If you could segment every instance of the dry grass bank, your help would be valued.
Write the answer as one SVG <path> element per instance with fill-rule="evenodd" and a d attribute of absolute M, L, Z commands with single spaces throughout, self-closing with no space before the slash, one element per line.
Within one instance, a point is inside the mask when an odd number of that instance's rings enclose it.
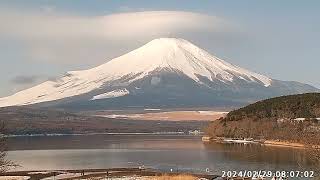
<path fill-rule="evenodd" d="M 176 175 L 172 176 L 168 175 L 162 175 L 164 176 L 152 177 L 151 180 L 195 180 L 199 179 L 199 178 L 189 175 Z"/>
<path fill-rule="evenodd" d="M 306 148 L 306 146 L 304 144 L 300 143 L 296 143 L 285 141 L 268 140 L 267 140 L 263 143 L 266 145 L 272 146 L 287 147 L 302 148 Z"/>

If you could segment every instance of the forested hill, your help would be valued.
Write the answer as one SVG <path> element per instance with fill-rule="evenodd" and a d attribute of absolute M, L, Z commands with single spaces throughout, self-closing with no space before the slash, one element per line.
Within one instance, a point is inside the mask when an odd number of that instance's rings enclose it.
<path fill-rule="evenodd" d="M 320 93 L 311 93 L 307 94 L 304 94 L 285 96 L 264 100 L 233 111 L 229 112 L 227 116 L 218 120 L 211 122 L 205 132 L 210 136 L 215 137 L 228 137 L 245 138 L 250 137 L 258 139 L 262 137 L 265 139 L 289 141 L 292 142 L 306 143 L 319 144 L 320 122 L 314 118 L 320 118 Z M 290 121 L 296 118 L 309 118 L 311 121 Z"/>
<path fill-rule="evenodd" d="M 246 119 L 254 119 L 277 118 L 315 118 L 320 117 L 320 93 L 306 93 L 308 94 L 303 94 L 278 97 L 261 101 L 233 111 L 229 112 L 225 119 L 230 121 Z"/>

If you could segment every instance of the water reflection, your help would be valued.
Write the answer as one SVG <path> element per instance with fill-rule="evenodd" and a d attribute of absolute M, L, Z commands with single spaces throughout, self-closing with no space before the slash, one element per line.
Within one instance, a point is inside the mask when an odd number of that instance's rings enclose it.
<path fill-rule="evenodd" d="M 202 148 L 203 145 L 201 141 L 201 137 L 196 136 L 192 136 L 162 135 L 161 136 L 157 135 L 90 135 L 86 136 L 44 136 L 26 137 L 22 137 L 8 138 L 8 142 L 9 150 L 32 150 L 55 149 L 137 149 L 141 148 L 146 149 L 183 149 Z"/>
<path fill-rule="evenodd" d="M 311 164 L 311 160 L 308 158 L 307 151 L 301 149 L 282 147 L 275 147 L 253 144 L 231 144 L 209 143 L 211 144 L 206 143 L 205 146 L 207 150 L 221 151 L 226 159 L 249 162 L 262 162 L 278 164 L 280 165 L 297 163 L 303 165 Z"/>
<path fill-rule="evenodd" d="M 201 137 L 189 136 L 125 135 L 94 135 L 92 136 L 71 136 L 49 137 L 27 137 L 9 138 L 9 146 L 10 148 L 9 157 L 15 161 L 22 165 L 22 170 L 59 169 L 102 168 L 119 167 L 129 167 L 143 165 L 154 168 L 164 170 L 173 169 L 181 171 L 188 171 L 203 172 L 208 168 L 214 173 L 221 174 L 221 170 L 295 170 L 312 169 L 312 165 L 309 160 L 306 152 L 301 149 L 270 147 L 255 145 L 220 144 L 216 143 L 209 144 L 201 142 Z"/>

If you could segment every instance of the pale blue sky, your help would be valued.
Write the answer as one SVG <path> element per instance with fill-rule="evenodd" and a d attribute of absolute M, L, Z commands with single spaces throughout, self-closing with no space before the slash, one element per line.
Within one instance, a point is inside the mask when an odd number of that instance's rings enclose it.
<path fill-rule="evenodd" d="M 232 0 L 215 1 L 211 0 L 174 0 L 151 1 L 147 0 L 123 1 L 89 0 L 30 0 L 26 1 L 16 0 L 0 0 L 0 97 L 9 95 L 21 89 L 26 88 L 48 79 L 61 76 L 65 71 L 84 69 L 98 65 L 107 61 L 112 58 L 134 49 L 155 38 L 162 37 L 177 37 L 186 39 L 207 50 L 211 53 L 236 65 L 282 80 L 292 80 L 307 83 L 320 88 L 320 77 L 318 73 L 320 65 L 320 1 L 284 0 L 267 0 L 263 1 L 247 0 L 236 1 Z M 163 17 L 163 11 L 172 11 L 169 17 Z M 139 12 L 142 16 L 137 17 L 135 12 Z"/>

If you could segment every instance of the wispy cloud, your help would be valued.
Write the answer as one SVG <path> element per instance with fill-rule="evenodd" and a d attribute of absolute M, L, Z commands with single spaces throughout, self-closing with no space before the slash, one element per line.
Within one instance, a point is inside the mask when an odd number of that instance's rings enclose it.
<path fill-rule="evenodd" d="M 100 60 L 117 55 L 121 52 L 128 51 L 127 47 L 135 46 L 139 43 L 145 42 L 154 38 L 183 35 L 185 33 L 201 32 L 222 33 L 232 29 L 230 23 L 223 19 L 218 17 L 197 13 L 181 11 L 149 11 L 112 14 L 103 16 L 89 16 L 91 17 L 58 13 L 51 8 L 47 9 L 43 12 L 24 12 L 23 14 L 16 11 L 12 11 L 4 10 L 0 12 L 0 21 L 2 25 L 0 29 L 0 39 L 13 40 L 20 43 L 26 49 L 27 59 L 39 61 L 47 61 L 61 63 L 71 63 L 79 61 L 85 64 L 85 62 L 91 63 Z M 126 44 L 126 49 L 121 45 Z"/>
<path fill-rule="evenodd" d="M 70 39 L 75 38 L 94 38 L 98 37 L 113 40 L 143 37 L 150 35 L 164 35 L 171 33 L 190 31 L 220 31 L 225 29 L 227 25 L 226 21 L 225 21 L 220 18 L 197 13 L 180 11 L 153 11 L 137 12 L 113 14 L 104 16 L 84 17 L 82 16 L 62 15 L 50 13 L 27 13 L 21 14 L 17 12 L 10 12 L 6 11 L 1 13 L 0 21 L 5 23 L 3 27 L 0 31 L 4 34 L 16 37 L 33 38 L 66 38 Z"/>

